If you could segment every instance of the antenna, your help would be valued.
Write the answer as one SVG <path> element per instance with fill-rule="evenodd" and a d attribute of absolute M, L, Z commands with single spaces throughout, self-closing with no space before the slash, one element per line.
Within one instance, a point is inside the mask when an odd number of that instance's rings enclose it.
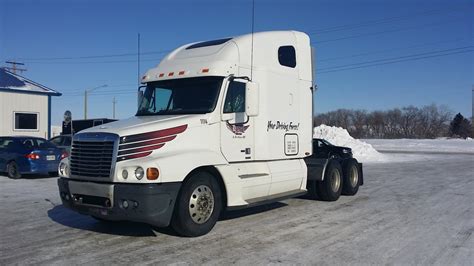
<path fill-rule="evenodd" d="M 252 25 L 251 42 L 251 72 L 250 79 L 252 82 L 253 78 L 253 55 L 254 37 L 254 23 L 255 5 L 255 0 L 252 0 Z"/>
<path fill-rule="evenodd" d="M 137 74 L 138 80 L 137 78 L 138 86 L 140 86 L 140 33 L 138 33 L 137 40 L 138 41 L 137 48 Z"/>

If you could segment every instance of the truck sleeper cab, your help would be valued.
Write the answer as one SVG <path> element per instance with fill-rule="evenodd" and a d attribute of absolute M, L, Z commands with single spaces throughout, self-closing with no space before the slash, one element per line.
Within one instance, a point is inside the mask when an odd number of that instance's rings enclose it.
<path fill-rule="evenodd" d="M 138 111 L 134 117 L 85 130 L 74 136 L 70 157 L 63 160 L 59 166 L 60 178 L 58 182 L 61 199 L 66 207 L 103 220 L 130 220 L 162 227 L 170 225 L 180 234 L 186 236 L 197 236 L 205 234 L 213 228 L 222 210 L 243 208 L 283 198 L 312 193 L 315 197 L 317 190 L 325 200 L 336 200 L 347 185 L 352 187 L 351 194 L 360 185 L 359 176 L 352 182 L 345 182 L 340 161 L 334 160 L 312 163 L 317 171 L 309 171 L 305 159 L 312 156 L 313 63 L 309 37 L 304 33 L 293 31 L 264 32 L 217 40 L 187 44 L 173 51 L 164 58 L 157 67 L 150 69 L 142 78 L 143 85 L 139 90 Z M 351 166 L 359 172 L 360 165 L 352 161 Z M 310 177 L 308 173 L 318 173 L 322 176 Z"/>

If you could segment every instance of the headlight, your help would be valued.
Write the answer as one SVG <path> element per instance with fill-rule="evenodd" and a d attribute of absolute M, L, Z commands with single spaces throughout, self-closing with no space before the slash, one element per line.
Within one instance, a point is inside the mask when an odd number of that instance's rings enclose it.
<path fill-rule="evenodd" d="M 58 169 L 59 175 L 63 177 L 69 177 L 69 168 L 67 163 L 61 162 L 60 163 Z"/>
<path fill-rule="evenodd" d="M 144 172 L 143 168 L 139 167 L 137 167 L 135 171 L 135 177 L 139 180 L 141 180 L 144 176 Z"/>
<path fill-rule="evenodd" d="M 351 150 L 349 149 L 343 149 L 342 152 L 348 154 L 346 153 L 351 153 Z"/>

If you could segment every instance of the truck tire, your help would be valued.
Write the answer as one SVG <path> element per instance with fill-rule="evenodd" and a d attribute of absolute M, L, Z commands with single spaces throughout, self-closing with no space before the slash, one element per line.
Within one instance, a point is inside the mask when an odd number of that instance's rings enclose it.
<path fill-rule="evenodd" d="M 342 194 L 345 195 L 355 195 L 358 191 L 361 182 L 359 169 L 357 160 L 351 158 L 346 160 L 343 165 L 343 183 Z"/>
<path fill-rule="evenodd" d="M 194 237 L 206 234 L 212 230 L 216 223 L 220 215 L 222 208 L 222 194 L 219 184 L 213 175 L 207 172 L 198 172 L 185 181 L 178 196 L 171 223 L 172 228 L 179 234 L 183 236 Z"/>
<path fill-rule="evenodd" d="M 343 183 L 343 178 L 342 171 L 340 163 L 336 160 L 330 160 L 326 168 L 323 181 L 318 181 L 316 184 L 316 189 L 318 198 L 324 201 L 336 201 L 340 196 L 342 191 Z"/>
<path fill-rule="evenodd" d="M 21 178 L 21 173 L 19 171 L 18 165 L 13 161 L 12 161 L 8 163 L 6 168 L 7 170 L 7 174 L 9 178 L 13 179 L 17 179 Z"/>

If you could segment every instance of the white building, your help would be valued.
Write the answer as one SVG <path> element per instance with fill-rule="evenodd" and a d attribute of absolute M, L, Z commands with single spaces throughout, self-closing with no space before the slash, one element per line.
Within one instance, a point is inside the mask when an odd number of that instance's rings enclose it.
<path fill-rule="evenodd" d="M 51 96 L 61 96 L 61 93 L 46 87 L 17 74 L 15 74 L 5 69 L 0 68 L 0 136 L 26 135 L 47 138 L 51 137 Z"/>

